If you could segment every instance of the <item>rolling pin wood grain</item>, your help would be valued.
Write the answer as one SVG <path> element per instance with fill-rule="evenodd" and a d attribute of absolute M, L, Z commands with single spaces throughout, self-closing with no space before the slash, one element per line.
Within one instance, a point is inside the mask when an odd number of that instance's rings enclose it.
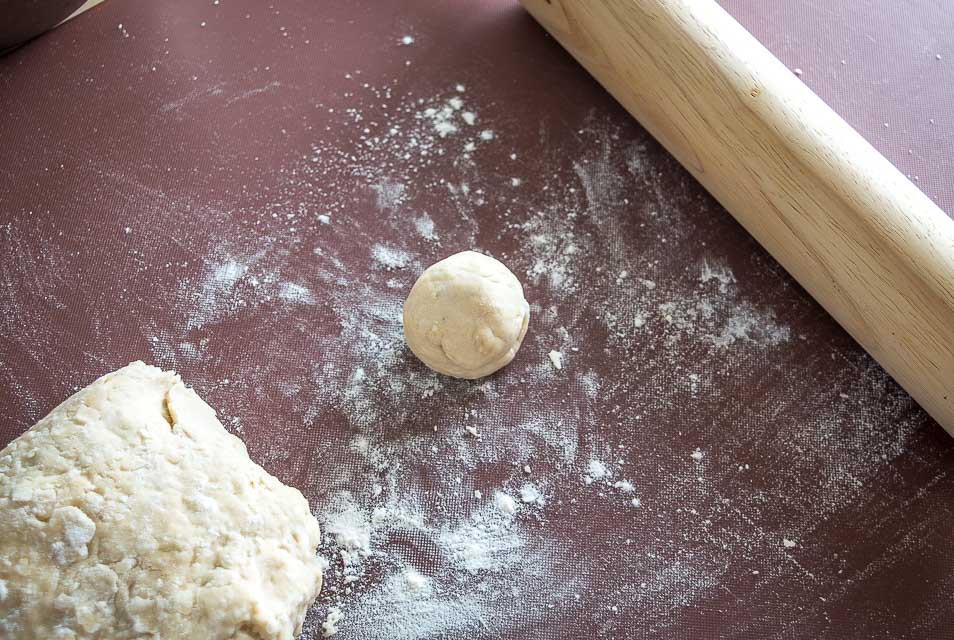
<path fill-rule="evenodd" d="M 530 12 L 756 239 L 948 432 L 954 435 L 954 222 L 794 75 L 713 0 L 521 0 Z"/>

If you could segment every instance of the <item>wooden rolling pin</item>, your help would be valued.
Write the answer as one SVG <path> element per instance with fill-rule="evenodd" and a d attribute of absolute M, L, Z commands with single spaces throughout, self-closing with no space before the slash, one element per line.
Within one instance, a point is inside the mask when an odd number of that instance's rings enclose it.
<path fill-rule="evenodd" d="M 794 277 L 949 433 L 954 435 L 954 222 L 794 75 L 713 0 L 521 0 L 528 10 Z"/>

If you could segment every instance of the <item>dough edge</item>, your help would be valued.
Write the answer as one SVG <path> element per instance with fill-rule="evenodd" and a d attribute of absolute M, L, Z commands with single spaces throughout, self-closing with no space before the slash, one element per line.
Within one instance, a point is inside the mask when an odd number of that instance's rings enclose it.
<path fill-rule="evenodd" d="M 318 524 L 301 493 L 279 481 L 249 459 L 243 442 L 224 429 L 211 408 L 174 373 L 136 362 L 102 377 L 73 395 L 0 452 L 0 635 L 15 640 L 30 638 L 165 638 L 289 640 L 299 633 L 307 610 L 320 591 L 323 560 L 314 553 L 321 539 Z"/>

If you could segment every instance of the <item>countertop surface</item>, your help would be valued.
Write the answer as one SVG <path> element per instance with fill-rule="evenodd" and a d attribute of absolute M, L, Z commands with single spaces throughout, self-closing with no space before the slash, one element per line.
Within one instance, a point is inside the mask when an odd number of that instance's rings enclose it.
<path fill-rule="evenodd" d="M 134 359 L 177 370 L 247 444 L 251 458 L 306 495 L 323 526 L 329 571 L 302 637 L 317 638 L 330 606 L 341 608 L 340 638 L 954 638 L 954 514 L 954 443 L 700 187 L 516 4 L 505 0 L 377 3 L 223 0 L 146 3 L 110 0 L 0 59 L 0 445 L 19 435 L 75 390 Z M 954 209 L 950 143 L 954 128 L 954 18 L 939 2 L 724 2 L 722 4 L 946 211 Z M 399 319 L 404 298 L 423 267 L 471 247 L 499 257 L 522 279 L 531 308 L 530 332 L 514 363 L 494 376 L 471 383 L 431 374 L 404 347 Z"/>

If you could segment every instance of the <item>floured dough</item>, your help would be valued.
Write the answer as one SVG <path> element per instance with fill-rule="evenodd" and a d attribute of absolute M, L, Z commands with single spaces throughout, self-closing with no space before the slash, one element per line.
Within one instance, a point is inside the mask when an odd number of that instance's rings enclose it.
<path fill-rule="evenodd" d="M 529 308 L 519 281 L 505 265 L 493 258 L 473 251 L 464 251 L 436 263 L 424 271 L 412 288 L 403 308 L 403 321 L 405 337 L 410 349 L 430 368 L 453 377 L 473 379 L 488 375 L 509 363 L 519 348 L 528 328 Z"/>
<path fill-rule="evenodd" d="M 0 453 L 0 639 L 245 639 L 292 639 L 299 631 L 307 608 L 316 597 L 321 585 L 321 561 L 315 553 L 319 540 L 319 526 L 300 492 L 284 485 L 250 460 L 242 442 L 225 431 L 213 412 L 177 375 L 137 362 L 99 379 L 70 398 Z"/>

